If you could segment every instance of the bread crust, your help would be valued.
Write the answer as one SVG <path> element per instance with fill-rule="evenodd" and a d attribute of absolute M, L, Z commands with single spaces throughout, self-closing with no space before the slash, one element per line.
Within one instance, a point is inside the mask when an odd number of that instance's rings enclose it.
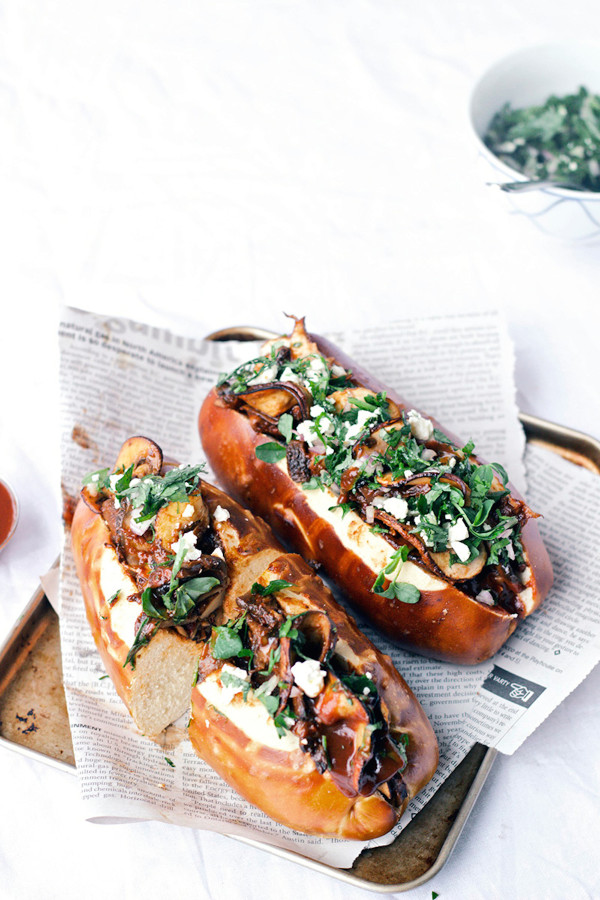
<path fill-rule="evenodd" d="M 204 450 L 219 481 L 234 497 L 265 519 L 284 542 L 312 562 L 317 563 L 343 590 L 351 603 L 391 640 L 406 648 L 452 663 L 476 664 L 494 655 L 516 628 L 520 617 L 530 614 L 542 601 L 553 583 L 552 568 L 535 521 L 529 518 L 522 529 L 521 539 L 531 572 L 531 601 L 526 610 L 514 614 L 496 606 L 487 606 L 471 598 L 450 582 L 443 582 L 443 586 L 422 590 L 419 603 L 411 605 L 373 593 L 371 589 L 378 573 L 363 559 L 359 545 L 342 540 L 332 524 L 316 513 L 301 486 L 292 479 L 284 468 L 258 459 L 255 452 L 257 446 L 272 439 L 255 431 L 248 417 L 224 404 L 214 388 L 204 401 L 199 414 L 199 431 Z M 376 392 L 386 390 L 388 398 L 403 408 L 412 408 L 399 396 L 365 372 L 328 341 L 311 334 L 307 338 L 316 343 L 320 352 L 351 372 L 359 383 Z M 512 497 L 523 499 L 510 483 Z M 459 447 L 460 440 L 445 430 Z M 338 501 L 331 491 L 331 505 Z M 432 418 L 435 427 L 442 427 Z M 387 543 L 379 536 L 382 546 Z"/>
<path fill-rule="evenodd" d="M 364 840 L 386 833 L 394 825 L 412 797 L 430 780 L 438 764 L 437 739 L 420 705 L 388 657 L 378 652 L 359 630 L 303 558 L 286 552 L 266 525 L 217 488 L 202 481 L 202 494 L 224 549 L 230 579 L 223 603 L 225 610 L 233 608 L 237 599 L 265 572 L 294 584 L 306 608 L 326 612 L 337 631 L 338 639 L 356 659 L 360 672 L 371 674 L 391 728 L 408 736 L 408 762 L 401 774 L 405 792 L 401 803 L 389 801 L 379 789 L 370 796 L 347 797 L 333 782 L 328 772 L 319 773 L 310 755 L 299 750 L 283 752 L 253 740 L 201 696 L 200 684 L 192 685 L 202 646 L 168 629 L 159 629 L 147 645 L 138 650 L 135 668 L 124 664 L 130 647 L 114 624 L 115 606 L 109 603 L 102 590 L 102 564 L 114 551 L 108 529 L 101 515 L 80 500 L 72 522 L 72 545 L 87 616 L 98 651 L 118 693 L 142 731 L 154 738 L 162 728 L 146 726 L 148 720 L 166 727 L 176 706 L 180 715 L 192 703 L 189 736 L 195 751 L 246 799 L 286 826 L 309 833 Z M 179 698 L 153 718 L 146 715 L 146 706 L 152 706 L 152 683 L 172 681 L 172 666 L 179 668 Z M 214 513 L 220 505 L 230 516 L 215 525 Z M 117 603 L 134 603 L 137 611 L 139 602 L 121 597 Z"/>

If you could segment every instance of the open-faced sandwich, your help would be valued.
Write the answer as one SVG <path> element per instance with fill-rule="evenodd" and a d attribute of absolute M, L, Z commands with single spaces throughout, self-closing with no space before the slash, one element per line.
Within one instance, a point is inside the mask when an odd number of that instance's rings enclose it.
<path fill-rule="evenodd" d="M 118 692 L 141 731 L 153 737 L 192 706 L 189 735 L 195 750 L 239 793 L 281 823 L 303 832 L 366 840 L 386 833 L 397 821 L 407 804 L 432 776 L 437 764 L 437 742 L 422 708 L 391 662 L 368 641 L 304 560 L 283 550 L 266 524 L 200 477 L 200 467 L 166 464 L 159 447 L 148 438 L 134 437 L 124 443 L 113 470 L 107 468 L 88 475 L 72 524 L 72 545 L 88 619 L 99 651 Z"/>
<path fill-rule="evenodd" d="M 303 320 L 297 320 L 292 334 L 266 342 L 260 355 L 223 377 L 202 405 L 198 424 L 205 453 L 219 480 L 231 494 L 269 522 L 280 537 L 310 561 L 319 565 L 342 589 L 349 600 L 388 637 L 409 648 L 448 661 L 473 664 L 492 656 L 514 630 L 519 620 L 535 610 L 552 585 L 552 570 L 532 512 L 512 486 L 502 466 L 485 464 L 474 453 L 474 443 L 461 441 L 360 369 L 328 341 L 306 333 Z"/>

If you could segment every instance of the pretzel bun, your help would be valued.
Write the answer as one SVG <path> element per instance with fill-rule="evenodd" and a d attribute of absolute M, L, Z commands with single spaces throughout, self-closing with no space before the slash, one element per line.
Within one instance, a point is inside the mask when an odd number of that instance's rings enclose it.
<path fill-rule="evenodd" d="M 283 438 L 271 428 L 270 434 L 261 430 L 278 396 L 274 390 L 268 407 L 267 389 L 254 388 L 260 403 L 247 396 L 242 404 L 234 394 L 224 397 L 222 389 L 213 389 L 204 401 L 199 414 L 199 431 L 204 450 L 216 477 L 226 490 L 270 524 L 282 541 L 325 571 L 342 590 L 349 601 L 388 638 L 407 648 L 441 660 L 472 665 L 491 657 L 515 630 L 519 620 L 533 612 L 547 595 L 553 580 L 551 565 L 533 516 L 512 484 L 507 485 L 515 509 L 526 510 L 520 533 L 524 562 L 517 577 L 520 585 L 505 605 L 489 602 L 489 591 L 479 595 L 485 603 L 463 589 L 459 581 L 425 560 L 412 557 L 404 564 L 398 580 L 415 586 L 420 592 L 419 602 L 407 603 L 372 591 L 376 579 L 389 562 L 393 547 L 382 534 L 377 534 L 357 511 L 340 512 L 335 507 L 340 497 L 329 486 L 309 490 L 300 479 L 291 478 L 286 459 L 271 463 L 256 457 L 257 446 Z M 385 390 L 388 402 L 398 416 L 413 408 L 358 366 L 330 342 L 304 331 L 303 320 L 297 320 L 292 337 L 284 339 L 294 354 L 321 354 L 330 366 L 338 366 L 351 373 L 353 383 L 371 395 Z M 444 429 L 446 435 L 459 447 L 464 443 Z M 493 488 L 504 488 L 495 474 Z M 298 408 L 289 403 L 285 411 L 293 413 Z M 435 420 L 429 419 L 432 427 L 442 428 Z M 476 457 L 471 457 L 477 466 L 483 463 Z"/>
<path fill-rule="evenodd" d="M 157 516 L 153 537 L 132 537 L 128 530 L 133 515 L 121 495 L 84 489 L 72 522 L 72 546 L 89 624 L 106 669 L 140 731 L 153 738 L 192 705 L 189 736 L 195 751 L 246 799 L 286 826 L 309 833 L 364 840 L 382 835 L 394 826 L 407 804 L 435 773 L 438 757 L 437 741 L 420 705 L 389 659 L 374 648 L 303 559 L 284 550 L 265 523 L 217 488 L 202 480 L 190 493 L 193 517 L 186 502 L 177 504 L 175 526 L 170 532 Z M 140 643 L 131 665 L 132 646 L 143 631 L 142 587 L 151 586 L 150 600 L 158 610 L 172 573 L 156 574 L 168 547 L 160 544 L 168 531 L 170 537 L 193 534 L 204 551 L 189 566 L 211 566 L 223 576 L 214 601 L 207 601 L 198 621 L 191 618 L 178 628 L 165 615 L 146 643 Z M 230 658 L 215 657 L 215 634 L 230 622 L 253 622 L 254 653 L 240 654 L 237 665 L 247 665 L 248 691 L 226 699 L 220 679 L 226 669 L 243 673 Z M 312 668 L 323 666 L 320 692 L 305 695 L 291 677 L 292 660 L 297 657 L 291 637 L 280 635 L 280 631 L 300 639 L 292 623 L 313 641 L 323 637 L 323 652 Z M 287 675 L 289 701 L 302 716 L 287 710 L 286 728 L 276 727 L 274 715 L 259 698 L 261 689 L 280 690 Z M 322 716 L 330 737 L 331 765 L 323 767 L 318 747 L 302 745 L 303 728 L 314 743 Z M 259 657 L 276 649 L 276 677 L 266 684 Z M 360 697 L 346 685 L 351 678 L 369 679 Z M 192 569 L 185 571 L 185 558 L 178 583 L 182 588 L 194 582 Z M 161 456 L 152 462 L 151 474 L 168 473 Z M 190 518 L 185 531 L 179 530 L 186 515 Z M 250 678 L 263 683 L 250 690 Z M 267 596 L 254 593 L 258 583 Z M 289 618 L 287 630 L 279 628 Z"/>

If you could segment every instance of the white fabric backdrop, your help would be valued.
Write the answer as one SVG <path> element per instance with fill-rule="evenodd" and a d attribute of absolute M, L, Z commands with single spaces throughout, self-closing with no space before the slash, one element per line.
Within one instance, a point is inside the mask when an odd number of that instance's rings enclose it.
<path fill-rule="evenodd" d="M 598 364 L 600 247 L 557 244 L 506 213 L 477 179 L 466 113 L 469 91 L 477 75 L 496 58 L 527 43 L 599 34 L 600 14 L 594 1 L 524 0 L 413 4 L 367 0 L 290 2 L 109 0 L 103 2 L 7 0 L 0 2 L 0 247 L 3 323 L 0 338 L 2 389 L 0 474 L 13 484 L 21 500 L 21 526 L 0 559 L 0 640 L 6 634 L 59 548 L 56 327 L 59 303 L 124 315 L 200 335 L 237 322 L 284 328 L 282 311 L 306 313 L 314 330 L 385 321 L 404 312 L 498 307 L 505 312 L 517 351 L 516 378 L 521 409 L 600 436 Z M 75 779 L 7 752 L 0 757 L 0 894 L 9 898 L 143 897 L 263 898 L 323 896 L 348 899 L 368 895 L 220 837 L 151 823 L 103 827 L 81 822 Z M 586 898 L 600 895 L 597 817 L 600 672 L 595 671 L 512 759 L 499 759 L 451 860 L 438 876 L 411 896 L 430 899 L 432 888 L 443 898 Z"/>

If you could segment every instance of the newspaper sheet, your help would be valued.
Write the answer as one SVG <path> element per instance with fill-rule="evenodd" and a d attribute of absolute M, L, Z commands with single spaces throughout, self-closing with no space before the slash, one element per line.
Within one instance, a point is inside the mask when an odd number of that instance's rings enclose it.
<path fill-rule="evenodd" d="M 590 569 L 599 530 L 600 479 L 538 448 L 528 448 L 529 502 L 544 515 L 542 527 L 558 578 L 551 596 L 541 610 L 524 623 L 493 661 L 467 668 L 428 660 L 392 646 L 360 620 L 365 632 L 395 663 L 417 695 L 434 726 L 440 745 L 440 764 L 433 780 L 410 805 L 393 833 L 369 844 L 304 836 L 278 825 L 238 796 L 193 753 L 185 732 L 186 717 L 166 730 L 156 744 L 139 734 L 105 673 L 88 629 L 66 534 L 61 577 L 61 633 L 65 685 L 85 816 L 96 821 L 148 818 L 255 838 L 340 867 L 349 866 L 364 847 L 389 842 L 427 801 L 477 740 L 510 754 L 587 674 L 600 656 L 599 580 Z M 60 326 L 63 489 L 67 497 L 76 497 L 83 474 L 111 463 L 124 439 L 132 434 L 148 434 L 171 456 L 190 463 L 203 460 L 195 420 L 202 400 L 221 372 L 228 371 L 256 353 L 256 345 L 199 341 L 130 321 L 66 309 Z M 518 485 L 524 485 L 523 438 L 514 401 L 512 346 L 500 316 L 487 314 L 388 322 L 386 328 L 332 335 L 356 360 L 466 439 L 472 436 L 481 455 L 504 464 Z M 588 522 L 584 541 L 576 524 Z M 565 515 L 573 525 L 565 528 Z"/>

